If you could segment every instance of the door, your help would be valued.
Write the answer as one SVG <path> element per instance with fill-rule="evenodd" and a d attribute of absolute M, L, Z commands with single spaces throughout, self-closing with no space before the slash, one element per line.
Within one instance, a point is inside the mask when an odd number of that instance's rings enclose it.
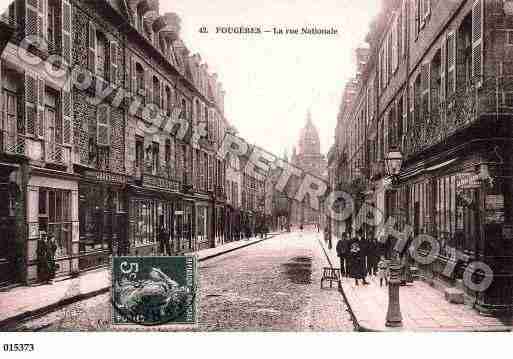
<path fill-rule="evenodd" d="M 15 282 L 17 278 L 16 263 L 16 227 L 14 211 L 14 197 L 10 190 L 6 180 L 0 180 L 0 207 L 0 233 L 3 233 L 0 236 L 0 286 L 10 284 Z"/>

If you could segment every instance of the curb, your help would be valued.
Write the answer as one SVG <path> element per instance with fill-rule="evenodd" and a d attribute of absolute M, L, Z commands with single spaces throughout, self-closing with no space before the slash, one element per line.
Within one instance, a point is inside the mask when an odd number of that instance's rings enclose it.
<path fill-rule="evenodd" d="M 349 314 L 353 323 L 354 329 L 357 332 L 379 332 L 378 330 L 370 329 L 360 325 L 356 316 L 353 311 L 351 306 L 343 289 L 342 281 L 339 277 L 338 288 L 339 292 L 342 296 L 345 304 L 346 304 L 347 308 L 346 310 Z M 324 245 L 321 240 L 322 239 L 317 238 L 319 244 L 327 260 L 330 267 L 333 268 L 333 265 Z"/>
<path fill-rule="evenodd" d="M 5 319 L 0 320 L 0 331 L 12 331 L 8 327 L 33 317 L 38 317 L 53 312 L 61 307 L 75 303 L 79 301 L 85 300 L 110 291 L 110 285 L 106 286 L 107 287 L 100 288 L 90 292 L 78 294 L 75 296 L 62 299 L 57 302 L 48 305 L 34 310 L 30 310 Z M 225 254 L 257 244 L 277 236 L 280 234 L 272 234 L 265 238 L 255 241 L 233 248 L 210 255 L 202 258 L 198 258 L 198 262 L 202 262 Z"/>

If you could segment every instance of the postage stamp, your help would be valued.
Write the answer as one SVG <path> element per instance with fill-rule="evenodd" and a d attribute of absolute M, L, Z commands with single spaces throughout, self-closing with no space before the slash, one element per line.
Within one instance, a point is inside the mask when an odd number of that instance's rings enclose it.
<path fill-rule="evenodd" d="M 197 324 L 197 305 L 196 301 L 197 279 L 197 260 L 195 256 L 170 256 L 168 257 L 114 257 L 112 263 L 112 325 L 143 325 L 148 326 L 178 324 Z"/>

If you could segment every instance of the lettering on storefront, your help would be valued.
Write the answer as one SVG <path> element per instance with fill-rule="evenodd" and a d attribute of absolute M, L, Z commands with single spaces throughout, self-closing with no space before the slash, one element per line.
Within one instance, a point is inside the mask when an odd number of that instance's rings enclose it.
<path fill-rule="evenodd" d="M 456 175 L 456 187 L 459 189 L 467 189 L 476 188 L 480 187 L 478 174 L 474 173 L 462 173 Z"/>
<path fill-rule="evenodd" d="M 113 183 L 121 184 L 125 184 L 127 183 L 127 179 L 125 175 L 112 173 L 111 172 L 101 171 L 89 171 L 85 172 L 85 177 L 94 179 L 98 181 Z"/>
<path fill-rule="evenodd" d="M 173 181 L 165 178 L 153 176 L 145 175 L 143 175 L 143 186 L 153 187 L 169 191 L 175 192 L 179 191 L 179 183 Z"/>

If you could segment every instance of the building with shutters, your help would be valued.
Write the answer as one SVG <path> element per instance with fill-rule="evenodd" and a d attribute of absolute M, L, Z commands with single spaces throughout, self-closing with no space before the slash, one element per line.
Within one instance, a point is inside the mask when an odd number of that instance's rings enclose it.
<path fill-rule="evenodd" d="M 225 162 L 216 156 L 217 148 L 229 125 L 224 116 L 224 90 L 198 54 L 191 55 L 180 37 L 180 18 L 174 13 L 159 14 L 158 1 L 135 0 L 121 1 L 16 0 L 8 9 L 5 18 L 16 30 L 3 52 L 0 73 L 2 112 L 0 147 L 0 227 L 2 231 L 0 250 L 0 283 L 33 283 L 38 281 L 38 240 L 45 235 L 53 236 L 57 245 L 58 276 L 74 275 L 82 271 L 106 265 L 111 254 L 156 255 L 161 253 L 158 241 L 159 227 L 163 224 L 171 235 L 171 254 L 181 254 L 221 244 L 225 241 L 226 205 L 225 182 Z M 160 118 L 169 118 L 174 111 L 185 126 L 164 125 Z M 202 125 L 206 131 L 197 141 L 192 139 L 193 126 Z"/>
<path fill-rule="evenodd" d="M 372 24 L 367 39 L 369 46 L 367 57 L 358 52 L 358 73 L 345 87 L 335 134 L 336 142 L 330 155 L 330 177 L 335 188 L 351 192 L 358 206 L 367 201 L 379 209 L 385 219 L 394 216 L 397 220 L 396 229 L 404 230 L 409 223 L 414 234 L 428 234 L 437 240 L 441 250 L 435 262 L 421 267 L 429 279 L 446 286 L 456 286 L 464 291 L 466 297 L 480 312 L 496 314 L 511 310 L 513 306 L 512 186 L 511 159 L 512 134 L 511 119 L 512 54 L 513 8 L 511 1 L 479 0 L 444 1 L 440 0 L 396 0 L 385 2 L 380 14 Z M 395 148 L 401 149 L 404 159 L 398 183 L 394 185 L 385 172 L 384 161 L 389 151 Z M 472 278 L 476 281 L 491 280 L 491 285 L 484 291 L 477 291 L 462 282 L 464 270 L 470 270 L 476 261 L 486 264 L 494 272 L 480 272 Z M 359 225 L 354 217 L 331 228 L 334 234 L 355 229 Z M 365 227 L 368 235 L 381 235 L 372 227 Z"/>

